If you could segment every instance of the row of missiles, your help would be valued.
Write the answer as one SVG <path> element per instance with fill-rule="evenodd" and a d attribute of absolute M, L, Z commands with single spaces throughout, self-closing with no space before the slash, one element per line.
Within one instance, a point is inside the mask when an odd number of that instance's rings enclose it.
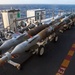
<path fill-rule="evenodd" d="M 9 50 L 10 48 L 15 46 L 24 41 L 30 38 L 31 37 L 32 37 L 45 28 L 49 26 L 50 25 L 41 25 L 43 26 L 35 27 L 36 28 L 29 30 L 31 31 L 25 32 L 19 36 L 18 36 L 15 38 L 10 39 L 6 41 L 1 45 L 0 50 Z"/>
<path fill-rule="evenodd" d="M 17 37 L 18 38 L 13 38 L 4 42 L 0 47 L 0 51 L 3 50 L 8 50 L 12 47 L 16 46 L 17 45 L 25 40 L 26 40 L 40 32 L 42 30 L 49 26 L 54 24 L 55 21 L 51 21 L 50 24 L 42 25 L 34 28 L 27 32 L 24 32 L 24 28 L 23 31 L 24 33 Z M 66 14 L 65 14 L 63 15 L 62 16 L 57 18 L 56 20 L 59 20 L 59 23 L 61 18 L 66 16 Z M 21 29 L 21 31 L 22 31 L 22 30 Z"/>
<path fill-rule="evenodd" d="M 8 50 L 13 47 L 15 47 L 11 50 L 13 51 L 8 51 L 4 53 L 0 59 L 0 65 L 1 65 L 6 62 L 7 62 L 17 67 L 18 69 L 20 66 L 21 65 L 10 60 L 17 57 L 17 55 L 19 55 L 25 52 L 31 52 L 32 54 L 36 54 L 43 55 L 44 53 L 44 47 L 47 43 L 49 39 L 51 41 L 53 38 L 56 42 L 58 39 L 58 35 L 56 34 L 60 32 L 58 31 L 62 31 L 69 28 L 70 27 L 75 23 L 75 14 L 71 14 L 66 17 L 61 19 L 62 20 L 52 25 L 50 24 L 46 25 L 42 25 L 30 30 L 31 31 L 26 32 L 15 38 L 13 38 L 4 42 L 0 47 L 0 50 L 4 51 L 2 50 Z"/>

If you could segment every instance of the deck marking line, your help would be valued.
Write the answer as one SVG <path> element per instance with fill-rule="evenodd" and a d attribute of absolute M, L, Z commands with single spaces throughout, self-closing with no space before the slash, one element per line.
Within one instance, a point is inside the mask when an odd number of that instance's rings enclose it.
<path fill-rule="evenodd" d="M 70 50 L 72 51 L 75 51 L 75 48 L 73 47 L 72 46 Z"/>
<path fill-rule="evenodd" d="M 58 75 L 64 75 L 65 71 L 68 67 L 70 63 L 71 59 L 73 56 L 75 52 L 75 43 L 74 43 L 67 54 L 60 67 L 58 70 L 59 71 L 55 74 Z"/>
<path fill-rule="evenodd" d="M 62 62 L 61 66 L 68 67 L 68 66 L 70 62 L 69 60 L 65 59 L 64 58 L 63 64 Z"/>
<path fill-rule="evenodd" d="M 66 57 L 67 60 L 71 60 L 72 56 L 68 55 Z"/>
<path fill-rule="evenodd" d="M 72 47 L 75 48 L 75 44 L 73 44 Z"/>
<path fill-rule="evenodd" d="M 74 55 L 74 51 L 70 50 L 68 53 L 68 55 L 73 56 Z"/>
<path fill-rule="evenodd" d="M 65 67 L 61 66 L 57 73 L 55 74 L 58 75 L 63 75 L 66 69 Z"/>

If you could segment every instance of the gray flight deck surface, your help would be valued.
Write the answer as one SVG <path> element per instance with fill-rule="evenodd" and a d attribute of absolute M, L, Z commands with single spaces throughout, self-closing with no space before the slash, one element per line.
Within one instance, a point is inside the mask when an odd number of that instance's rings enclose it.
<path fill-rule="evenodd" d="M 54 42 L 50 42 L 46 45 L 45 49 L 45 53 L 44 55 L 40 57 L 37 55 L 32 56 L 30 59 L 25 62 L 24 62 L 22 66 L 23 66 L 22 69 L 23 70 L 18 70 L 14 67 L 12 65 L 8 64 L 7 63 L 0 67 L 0 75 L 56 75 L 57 72 L 61 65 L 63 61 L 70 49 L 72 45 L 75 41 L 75 27 L 73 27 L 69 30 L 63 32 L 65 33 L 61 33 L 59 36 L 59 40 L 55 43 Z M 74 56 L 73 56 L 67 69 L 66 70 L 64 75 L 75 75 L 75 53 Z M 25 55 L 26 57 L 26 59 L 25 58 L 21 60 L 22 59 L 18 59 L 20 58 L 14 59 L 17 61 L 22 60 L 20 61 L 24 60 L 24 59 L 26 60 L 28 57 L 29 56 Z"/>

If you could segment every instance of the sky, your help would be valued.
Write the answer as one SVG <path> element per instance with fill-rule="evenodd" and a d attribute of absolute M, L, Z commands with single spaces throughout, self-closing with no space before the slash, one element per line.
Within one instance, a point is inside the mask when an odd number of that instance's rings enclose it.
<path fill-rule="evenodd" d="M 75 4 L 75 0 L 0 0 L 0 4 Z"/>

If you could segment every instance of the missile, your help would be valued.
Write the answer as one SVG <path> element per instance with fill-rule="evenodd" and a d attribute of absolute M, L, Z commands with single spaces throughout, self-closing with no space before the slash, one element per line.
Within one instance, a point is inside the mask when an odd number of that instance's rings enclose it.
<path fill-rule="evenodd" d="M 34 36 L 23 42 L 19 44 L 10 52 L 6 52 L 4 55 L 4 57 L 3 55 L 1 59 L 0 57 L 0 65 L 4 63 L 5 62 L 7 62 L 11 59 L 13 59 L 11 58 L 17 55 L 19 55 L 26 51 L 31 50 L 32 47 L 35 47 L 36 43 L 38 46 L 38 42 L 44 41 L 44 40 L 54 33 L 57 32 L 62 25 L 61 26 L 58 22 L 58 24 L 56 24 L 52 26 L 50 26 L 46 28 Z"/>
<path fill-rule="evenodd" d="M 30 37 L 35 35 L 42 30 L 52 24 L 47 25 L 46 23 L 46 25 L 42 25 L 34 28 L 29 31 L 24 33 L 25 34 L 22 34 L 16 38 L 13 38 L 6 41 L 0 46 L 0 50 L 6 50 L 4 51 L 8 50 L 13 47 L 27 39 L 30 38 Z M 56 18 L 58 19 L 61 19 L 62 15 L 61 17 Z M 65 16 L 64 14 L 63 16 Z"/>
<path fill-rule="evenodd" d="M 0 50 L 6 50 L 4 51 L 8 50 L 13 47 L 27 39 L 30 38 L 30 37 L 35 35 L 42 30 L 52 24 L 48 24 L 50 25 L 42 25 L 34 28 L 29 31 L 24 33 L 25 34 L 22 34 L 16 38 L 13 38 L 6 41 L 0 46 Z M 62 15 L 60 18 L 58 16 L 58 20 L 59 19 L 61 19 Z M 59 21 L 58 23 L 60 23 Z M 64 16 L 64 15 L 63 14 L 63 16 Z M 57 23 L 56 22 L 56 24 L 57 24 Z M 62 23 L 62 25 L 63 25 L 63 24 Z"/>
<path fill-rule="evenodd" d="M 59 29 L 63 32 L 63 30 L 70 29 L 71 27 L 72 25 L 73 27 L 74 20 L 75 16 L 74 18 L 75 14 L 73 14 L 69 15 L 69 16 L 64 18 L 63 20 L 62 18 L 62 23 L 60 24 L 64 25 Z"/>
<path fill-rule="evenodd" d="M 60 16 L 58 15 L 55 17 L 54 20 L 51 20 L 51 22 L 49 23 L 49 25 L 54 25 L 56 22 L 60 21 L 62 18 L 64 18 L 65 16 L 69 16 L 70 14 L 67 13 L 67 14 L 65 13 Z M 23 33 L 25 30 L 28 31 L 29 29 L 28 28 L 31 26 L 32 27 L 34 28 L 35 25 L 33 24 L 29 26 L 25 27 L 23 29 L 19 30 L 19 32 Z M 33 26 L 32 26 L 33 25 Z"/>
<path fill-rule="evenodd" d="M 75 25 L 75 14 L 72 13 L 69 17 L 73 22 L 72 25 Z"/>
<path fill-rule="evenodd" d="M 61 18 L 61 23 L 58 24 L 61 26 L 59 29 L 60 32 L 63 32 L 63 30 L 70 29 L 73 23 L 72 19 L 74 18 L 71 16 L 75 16 L 73 14 L 69 14 L 66 16 L 62 19 Z M 72 17 L 72 18 L 71 19 L 71 17 Z"/>
<path fill-rule="evenodd" d="M 62 14 L 61 16 L 59 16 L 49 24 L 53 25 L 58 22 L 61 22 L 62 19 L 69 16 L 71 13 L 66 13 Z"/>
<path fill-rule="evenodd" d="M 33 29 L 31 29 L 31 30 L 20 35 L 18 37 L 7 40 L 0 46 L 0 50 L 8 50 L 12 47 L 13 47 L 22 42 L 33 36 L 45 28 L 49 26 L 50 25 L 43 25 L 36 27 Z"/>
<path fill-rule="evenodd" d="M 34 45 L 39 41 L 40 41 L 45 38 L 42 38 L 47 36 L 45 35 L 49 36 L 45 33 L 49 32 L 49 34 L 51 30 L 52 32 L 52 27 L 49 27 L 49 29 L 47 28 L 43 30 L 39 33 L 31 38 L 30 38 L 27 40 L 17 45 L 12 51 L 13 52 L 6 52 L 2 58 L 0 58 L 0 65 L 1 65 L 11 59 L 12 59 L 12 56 L 14 56 L 18 54 L 20 54 L 27 50 Z"/>
<path fill-rule="evenodd" d="M 6 52 L 2 57 L 1 59 L 0 57 L 0 65 L 1 65 L 6 62 L 7 62 L 13 58 L 13 57 L 16 58 L 14 56 L 21 54 L 24 52 L 32 49 L 32 47 L 35 47 L 36 43 L 38 46 L 38 42 L 44 41 L 44 40 L 54 33 L 56 33 L 58 30 L 59 32 L 59 30 L 64 24 L 63 25 L 64 20 L 65 20 L 69 17 L 65 18 L 61 21 L 63 22 L 59 22 L 55 24 L 44 29 L 34 36 L 25 41 L 24 41 L 16 46 L 11 52 Z M 38 47 L 40 47 L 39 45 Z"/>
<path fill-rule="evenodd" d="M 12 50 L 11 54 L 12 56 L 23 53 L 24 52 L 28 50 L 33 46 L 35 46 L 36 43 L 40 41 L 45 39 L 47 37 L 53 32 L 54 28 L 53 29 L 51 25 L 50 27 L 43 30 L 33 37 L 17 45 L 14 49 L 15 50 Z"/>

